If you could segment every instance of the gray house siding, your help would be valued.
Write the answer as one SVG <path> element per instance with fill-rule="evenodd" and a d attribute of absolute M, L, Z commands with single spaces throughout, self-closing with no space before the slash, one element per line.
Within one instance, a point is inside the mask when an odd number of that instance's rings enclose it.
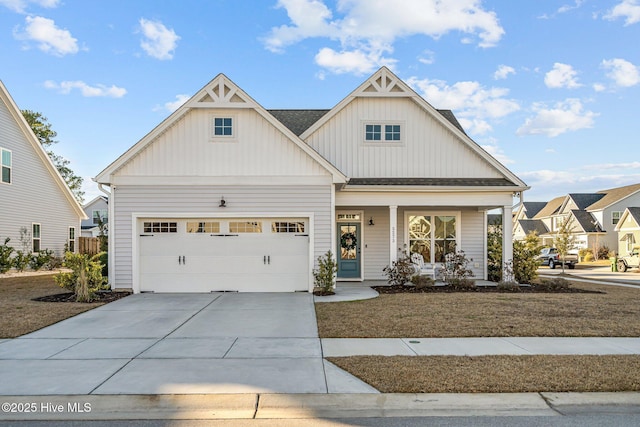
<path fill-rule="evenodd" d="M 12 240 L 8 243 L 16 249 L 23 249 L 20 240 L 20 229 L 25 226 L 31 236 L 33 222 L 41 224 L 41 249 L 52 249 L 58 256 L 62 255 L 69 236 L 69 227 L 76 227 L 76 237 L 80 235 L 80 217 L 71 204 L 38 153 L 30 143 L 10 112 L 6 104 L 0 100 L 0 147 L 12 151 L 12 184 L 0 183 L 0 239 L 3 243 L 6 236 Z M 26 249 L 31 250 L 31 245 Z"/>
<path fill-rule="evenodd" d="M 174 214 L 178 217 L 185 214 L 222 215 L 231 217 L 235 214 L 254 213 L 269 215 L 276 214 L 285 217 L 293 214 L 308 213 L 314 215 L 314 259 L 328 251 L 331 245 L 331 185 L 295 186 L 277 186 L 119 186 L 111 191 L 117 210 L 111 222 L 114 242 L 115 279 L 112 284 L 115 288 L 132 288 L 133 283 L 132 232 L 132 217 L 133 213 L 164 214 Z M 217 207 L 222 194 L 228 205 L 224 208 Z"/>

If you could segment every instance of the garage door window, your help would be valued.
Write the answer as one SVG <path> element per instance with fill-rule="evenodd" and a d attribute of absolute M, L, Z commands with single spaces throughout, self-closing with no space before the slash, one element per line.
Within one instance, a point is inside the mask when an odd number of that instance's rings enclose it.
<path fill-rule="evenodd" d="M 305 233 L 305 226 L 304 222 L 272 222 L 272 233 Z"/>
<path fill-rule="evenodd" d="M 198 221 L 189 221 L 186 226 L 187 228 L 187 233 L 220 233 L 220 222 Z"/>
<path fill-rule="evenodd" d="M 262 223 L 257 221 L 244 221 L 240 222 L 232 221 L 229 224 L 229 232 L 234 233 L 262 233 Z"/>
<path fill-rule="evenodd" d="M 144 233 L 177 233 L 177 222 L 144 222 Z"/>

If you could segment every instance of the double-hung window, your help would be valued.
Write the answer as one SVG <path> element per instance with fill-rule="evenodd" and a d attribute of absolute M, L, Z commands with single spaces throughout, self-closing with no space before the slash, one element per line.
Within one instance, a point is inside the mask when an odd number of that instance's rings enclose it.
<path fill-rule="evenodd" d="M 33 223 L 32 226 L 32 252 L 36 253 L 40 252 L 41 246 L 41 224 L 37 223 Z"/>
<path fill-rule="evenodd" d="M 108 214 L 108 210 L 106 209 L 101 209 L 99 210 L 93 210 L 92 215 L 93 224 L 98 225 L 99 225 L 100 221 L 102 221 L 102 223 L 107 223 Z"/>
<path fill-rule="evenodd" d="M 69 251 L 75 253 L 76 243 L 76 238 L 75 233 L 76 235 L 76 228 L 74 227 L 69 227 L 69 231 L 68 248 Z"/>
<path fill-rule="evenodd" d="M 401 128 L 402 128 L 401 124 L 393 123 L 364 123 L 364 139 L 366 143 L 397 143 L 402 141 Z"/>
<path fill-rule="evenodd" d="M 618 224 L 622 214 L 622 212 L 618 211 L 612 211 L 611 213 L 612 221 L 612 225 L 614 225 Z"/>
<path fill-rule="evenodd" d="M 12 180 L 12 152 L 8 150 L 0 148 L 0 158 L 1 172 L 0 183 L 11 184 Z"/>

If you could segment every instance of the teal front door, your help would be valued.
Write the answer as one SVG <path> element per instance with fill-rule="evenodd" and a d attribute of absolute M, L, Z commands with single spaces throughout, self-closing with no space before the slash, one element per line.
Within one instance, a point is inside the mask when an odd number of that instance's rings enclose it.
<path fill-rule="evenodd" d="M 338 223 L 338 272 L 337 274 L 338 278 L 361 278 L 361 261 L 360 238 L 360 223 Z"/>

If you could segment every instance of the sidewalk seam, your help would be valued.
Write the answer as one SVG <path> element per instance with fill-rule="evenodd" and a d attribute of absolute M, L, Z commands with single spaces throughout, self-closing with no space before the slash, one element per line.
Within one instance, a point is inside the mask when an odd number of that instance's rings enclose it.
<path fill-rule="evenodd" d="M 562 416 L 566 416 L 566 414 L 562 412 L 555 407 L 553 405 L 550 401 L 543 393 L 544 392 L 537 392 L 537 393 L 543 400 L 550 409 L 555 412 Z"/>
<path fill-rule="evenodd" d="M 258 393 L 256 395 L 256 401 L 254 411 L 252 418 L 252 419 L 256 419 L 258 411 L 261 395 L 262 394 Z"/>

